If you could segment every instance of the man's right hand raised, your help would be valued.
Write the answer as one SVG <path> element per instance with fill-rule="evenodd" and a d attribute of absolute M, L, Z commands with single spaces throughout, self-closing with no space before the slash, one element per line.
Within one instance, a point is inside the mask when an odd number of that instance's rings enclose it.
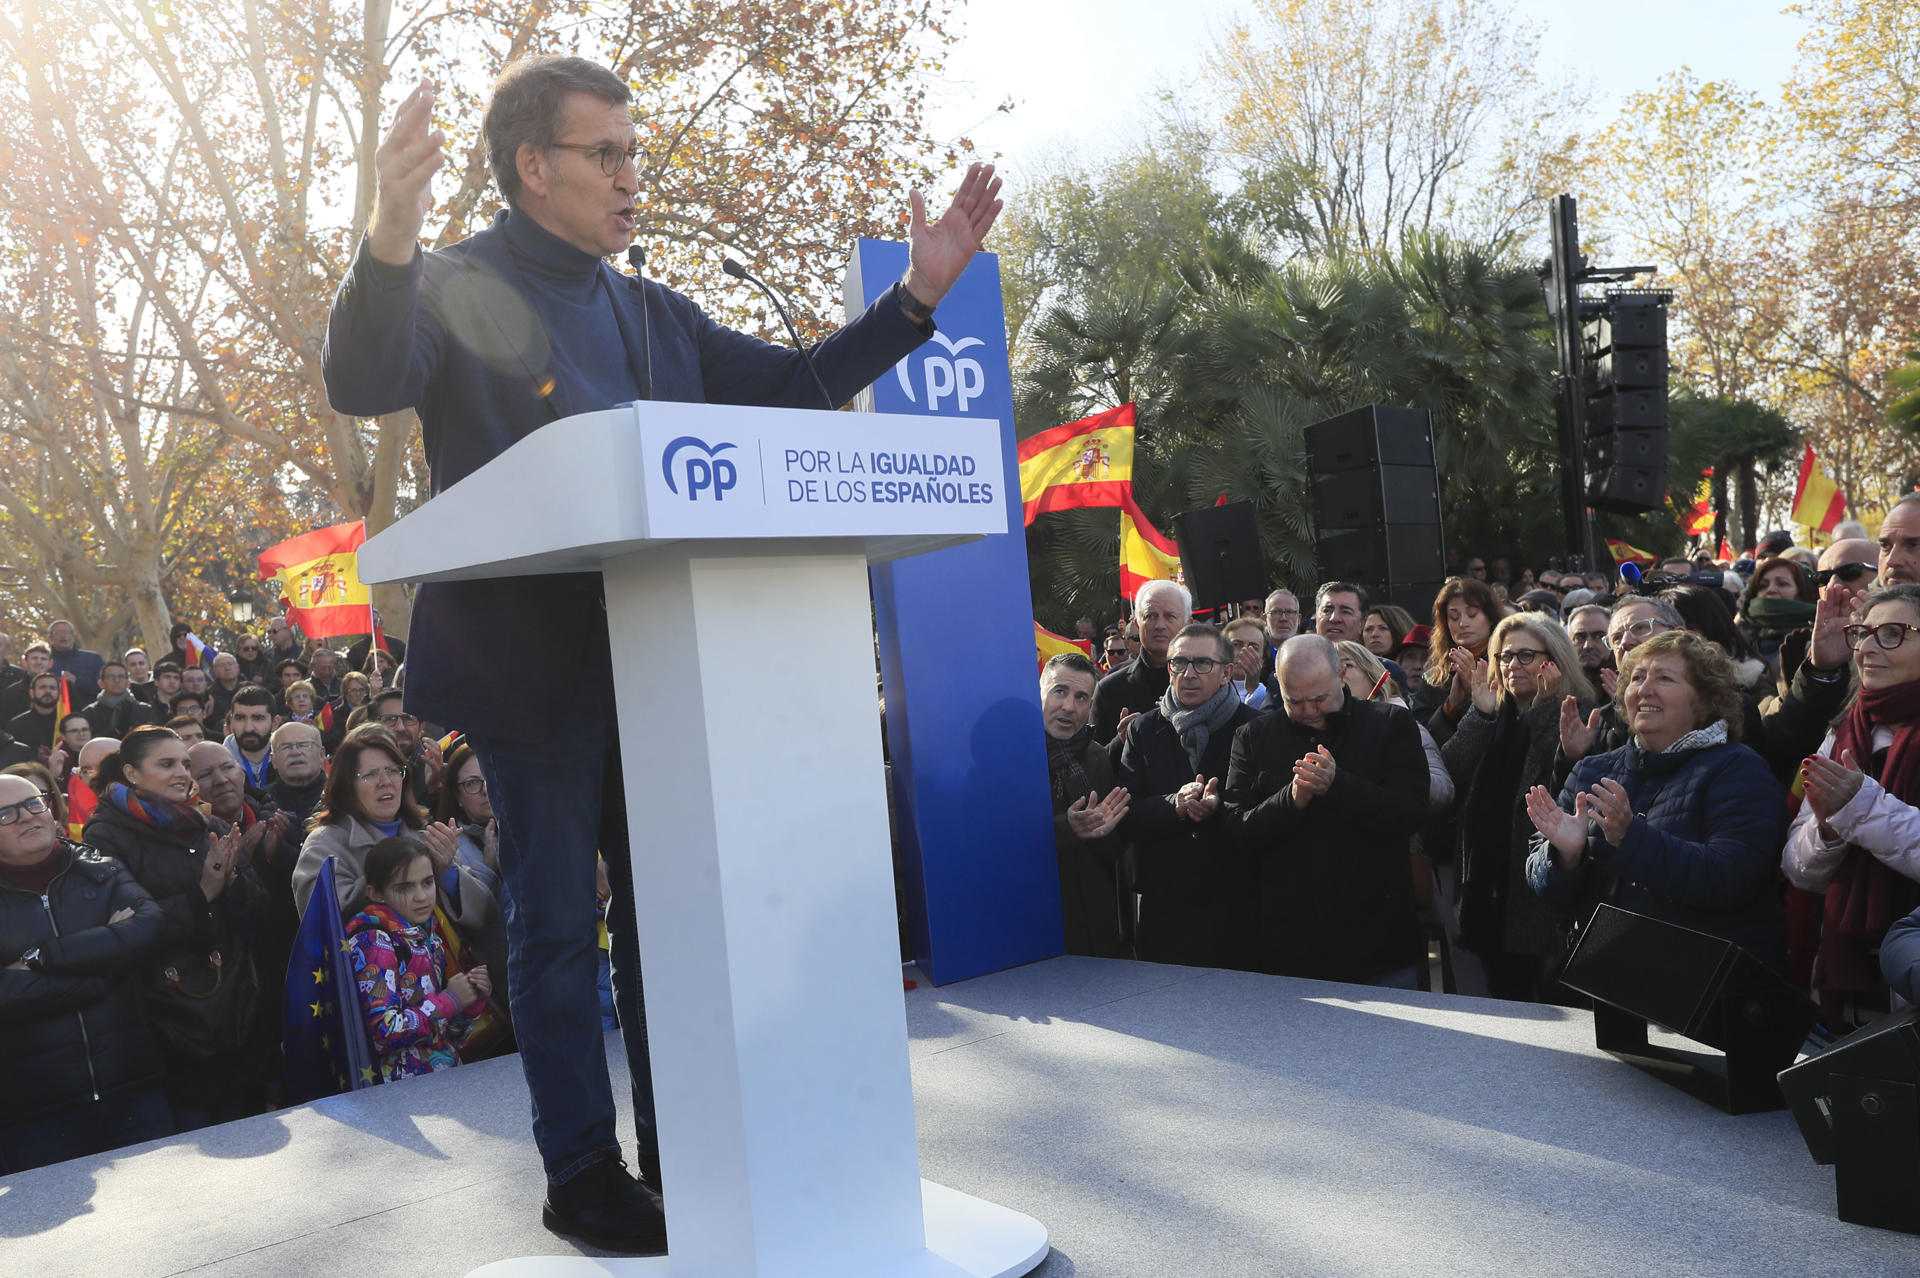
<path fill-rule="evenodd" d="M 393 266 L 408 266 L 416 252 L 425 217 L 432 206 L 431 177 L 445 161 L 444 134 L 430 126 L 435 93 L 431 80 L 423 79 L 401 104 L 375 154 L 376 188 L 374 207 L 367 232 L 369 250 L 376 259 Z"/>

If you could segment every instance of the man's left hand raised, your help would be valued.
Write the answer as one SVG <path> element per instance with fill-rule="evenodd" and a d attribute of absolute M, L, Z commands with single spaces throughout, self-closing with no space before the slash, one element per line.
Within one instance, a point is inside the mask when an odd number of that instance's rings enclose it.
<path fill-rule="evenodd" d="M 936 220 L 928 222 L 924 196 L 917 188 L 911 192 L 910 263 L 905 285 L 913 297 L 930 308 L 936 306 L 978 252 L 1004 204 L 998 197 L 1002 185 L 991 164 L 972 164 L 948 208 Z"/>

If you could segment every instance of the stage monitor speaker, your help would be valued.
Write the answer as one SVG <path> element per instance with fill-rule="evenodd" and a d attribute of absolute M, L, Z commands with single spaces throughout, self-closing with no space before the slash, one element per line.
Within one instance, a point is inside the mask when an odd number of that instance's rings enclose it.
<path fill-rule="evenodd" d="M 1176 517 L 1174 524 L 1184 578 L 1196 608 L 1208 608 L 1247 599 L 1263 599 L 1269 590 L 1254 505 L 1248 500 L 1186 512 Z"/>
<path fill-rule="evenodd" d="M 1319 581 L 1342 580 L 1366 586 L 1372 595 L 1391 596 L 1402 584 L 1440 582 L 1445 576 L 1444 550 L 1438 525 L 1391 525 L 1320 530 L 1315 542 L 1315 568 Z M 1430 609 L 1433 594 L 1429 593 L 1426 606 Z"/>
<path fill-rule="evenodd" d="M 1435 459 L 1430 419 L 1424 410 L 1368 405 L 1310 425 L 1306 429 L 1309 470 L 1315 477 L 1377 466 L 1411 466 L 1434 467 Z"/>
<path fill-rule="evenodd" d="M 1920 1234 L 1920 1029 L 1920 1010 L 1906 1009 L 1859 1028 L 1815 1057 L 1785 1069 L 1777 1078 L 1815 1163 L 1835 1166 L 1837 1215 L 1844 1221 Z"/>
<path fill-rule="evenodd" d="M 1602 903 L 1581 933 L 1561 978 L 1565 985 L 1594 998 L 1596 1046 L 1648 1064 L 1654 1074 L 1737 1114 L 1783 1107 L 1777 1074 L 1792 1063 L 1817 1013 L 1808 997 L 1739 946 L 1715 936 Z M 1649 1022 L 1724 1053 L 1724 1063 L 1700 1054 L 1648 1044 Z"/>
<path fill-rule="evenodd" d="M 1318 476 L 1311 487 L 1315 528 L 1349 528 L 1388 524 L 1439 525 L 1440 521 L 1440 497 L 1437 477 L 1433 466 L 1384 465 Z"/>

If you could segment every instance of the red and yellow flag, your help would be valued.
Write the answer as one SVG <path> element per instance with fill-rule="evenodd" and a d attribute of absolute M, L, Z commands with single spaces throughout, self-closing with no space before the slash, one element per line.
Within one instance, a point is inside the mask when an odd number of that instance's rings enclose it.
<path fill-rule="evenodd" d="M 1034 625 L 1038 666 L 1043 669 L 1052 657 L 1070 652 L 1077 652 L 1091 659 L 1092 651 L 1091 642 L 1071 639 L 1051 631 L 1035 621 Z"/>
<path fill-rule="evenodd" d="M 1617 566 L 1631 561 L 1647 567 L 1658 563 L 1658 557 L 1652 553 L 1633 546 L 1623 540 L 1616 538 L 1605 538 L 1606 545 Z"/>
<path fill-rule="evenodd" d="M 1712 499 L 1711 484 L 1713 468 L 1709 467 L 1702 471 L 1700 484 L 1696 494 L 1696 500 L 1685 521 L 1684 530 L 1689 537 L 1699 537 L 1712 534 L 1715 522 L 1715 516 Z"/>
<path fill-rule="evenodd" d="M 357 573 L 357 549 L 367 538 L 363 520 L 310 531 L 282 542 L 260 554 L 259 575 L 262 580 L 278 579 L 289 622 L 299 627 L 308 637 L 367 634 L 372 597 Z"/>
<path fill-rule="evenodd" d="M 58 692 L 55 727 L 57 739 L 59 729 L 66 719 L 74 713 L 71 691 L 71 675 L 61 674 L 58 679 Z"/>
<path fill-rule="evenodd" d="M 1025 522 L 1030 525 L 1039 513 L 1073 508 L 1118 506 L 1130 493 L 1134 449 L 1135 405 L 1131 403 L 1046 430 L 1019 442 L 1018 453 L 1021 496 L 1025 509 Z"/>
<path fill-rule="evenodd" d="M 1157 530 L 1134 503 L 1130 493 L 1121 501 L 1119 573 L 1121 596 L 1131 601 L 1141 585 L 1156 579 L 1176 580 L 1181 566 L 1177 544 Z"/>
<path fill-rule="evenodd" d="M 97 797 L 76 766 L 69 776 L 66 792 L 69 836 L 75 842 L 80 840 L 87 822 L 97 807 Z"/>
<path fill-rule="evenodd" d="M 1818 465 L 1812 448 L 1810 444 L 1804 447 L 1793 504 L 1791 522 L 1828 534 L 1846 515 L 1846 500 L 1844 492 Z"/>

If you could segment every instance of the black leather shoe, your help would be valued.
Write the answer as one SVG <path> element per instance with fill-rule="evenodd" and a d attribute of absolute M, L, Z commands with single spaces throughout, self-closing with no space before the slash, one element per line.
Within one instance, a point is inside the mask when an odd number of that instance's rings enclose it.
<path fill-rule="evenodd" d="M 659 1255 L 667 1253 L 666 1227 L 661 1197 L 634 1177 L 619 1157 L 611 1157 L 586 1168 L 564 1184 L 549 1183 L 541 1219 L 548 1230 L 604 1250 L 636 1255 Z"/>

